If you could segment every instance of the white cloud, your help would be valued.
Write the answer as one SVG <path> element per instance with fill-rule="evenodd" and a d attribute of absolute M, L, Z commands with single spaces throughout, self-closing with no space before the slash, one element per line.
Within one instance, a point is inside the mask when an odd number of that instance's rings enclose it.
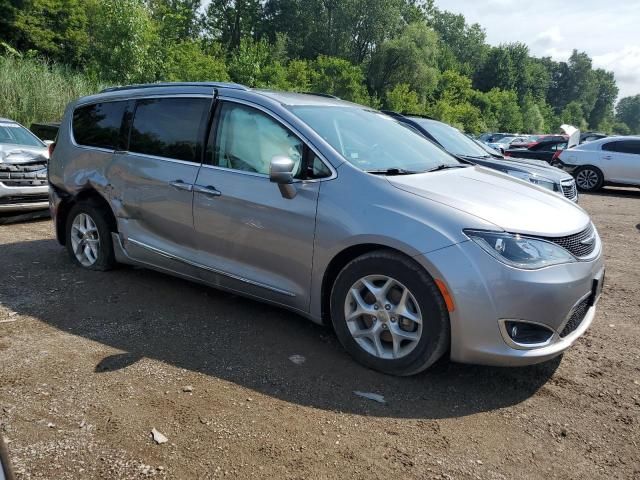
<path fill-rule="evenodd" d="M 541 48 L 550 48 L 562 42 L 564 38 L 560 31 L 559 27 L 555 26 L 542 32 L 535 37 L 532 44 Z"/>

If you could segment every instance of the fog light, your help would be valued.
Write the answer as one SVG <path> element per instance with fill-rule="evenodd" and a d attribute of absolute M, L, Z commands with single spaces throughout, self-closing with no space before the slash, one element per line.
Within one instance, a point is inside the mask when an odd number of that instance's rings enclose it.
<path fill-rule="evenodd" d="M 505 321 L 506 332 L 513 341 L 519 344 L 528 345 L 541 344 L 550 340 L 554 333 L 551 329 L 542 325 L 525 322 L 515 321 Z"/>

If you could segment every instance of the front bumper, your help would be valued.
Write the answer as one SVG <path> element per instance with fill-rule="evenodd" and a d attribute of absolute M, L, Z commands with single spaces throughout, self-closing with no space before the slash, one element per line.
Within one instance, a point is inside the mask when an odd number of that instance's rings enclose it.
<path fill-rule="evenodd" d="M 7 186 L 0 182 L 0 212 L 20 212 L 46 209 L 49 205 L 48 198 L 48 186 L 44 186 L 30 187 L 26 186 L 22 187 L 13 187 Z"/>
<path fill-rule="evenodd" d="M 472 241 L 463 242 L 416 258 L 436 277 L 444 281 L 453 298 L 455 309 L 450 313 L 451 333 L 451 359 L 458 362 L 500 366 L 519 366 L 544 362 L 564 352 L 588 329 L 595 316 L 595 303 L 589 306 L 577 327 L 563 337 L 562 333 L 576 307 L 593 293 L 594 280 L 601 280 L 604 273 L 600 239 L 597 239 L 596 256 L 592 260 L 548 267 L 538 270 L 528 271 L 512 268 L 497 261 Z M 505 319 L 542 324 L 554 331 L 553 337 L 544 345 L 533 348 L 517 347 L 504 338 L 501 324 Z"/>

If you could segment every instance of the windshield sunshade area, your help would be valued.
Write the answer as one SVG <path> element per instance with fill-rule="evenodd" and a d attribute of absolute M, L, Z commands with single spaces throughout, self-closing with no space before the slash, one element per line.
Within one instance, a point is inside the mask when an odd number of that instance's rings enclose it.
<path fill-rule="evenodd" d="M 389 117 L 376 111 L 356 106 L 291 106 L 291 111 L 305 122 L 322 137 L 351 164 L 365 171 L 385 171 L 424 172 L 442 165 L 461 165 L 456 159 L 417 133 Z"/>
<path fill-rule="evenodd" d="M 0 143 L 5 144 L 11 144 L 38 147 L 43 147 L 44 145 L 41 141 L 27 130 L 19 125 L 14 123 L 0 122 Z"/>

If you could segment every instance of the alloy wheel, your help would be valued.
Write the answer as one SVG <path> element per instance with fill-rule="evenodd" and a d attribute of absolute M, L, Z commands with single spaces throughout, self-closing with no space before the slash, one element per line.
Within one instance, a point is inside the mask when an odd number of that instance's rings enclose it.
<path fill-rule="evenodd" d="M 97 262 L 100 248 L 100 236 L 96 225 L 93 219 L 87 213 L 80 213 L 74 219 L 71 228 L 71 240 L 73 252 L 77 260 L 82 266 L 89 267 L 93 265 Z"/>
<path fill-rule="evenodd" d="M 584 190 L 590 190 L 596 187 L 599 181 L 599 176 L 594 170 L 590 169 L 584 169 L 577 173 L 576 182 L 579 187 Z"/>
<path fill-rule="evenodd" d="M 359 346 L 368 353 L 378 358 L 387 359 L 398 359 L 406 356 L 417 346 L 421 338 L 423 327 L 423 319 L 418 303 L 410 290 L 395 279 L 384 275 L 370 275 L 357 280 L 349 290 L 344 304 L 345 319 L 350 333 Z"/>

